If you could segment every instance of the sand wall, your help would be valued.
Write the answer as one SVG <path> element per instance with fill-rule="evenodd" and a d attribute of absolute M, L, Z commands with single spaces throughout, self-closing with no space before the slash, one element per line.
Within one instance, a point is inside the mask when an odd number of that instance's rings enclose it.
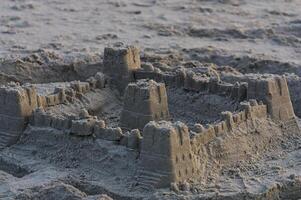
<path fill-rule="evenodd" d="M 253 100 L 242 104 L 243 110 L 236 113 L 226 112 L 222 113 L 224 120 L 217 123 L 208 125 L 206 128 L 202 126 L 198 125 L 198 132 L 189 131 L 187 126 L 183 123 L 179 122 L 174 123 L 162 121 L 158 122 L 151 122 L 146 125 L 143 131 L 143 136 L 139 161 L 138 181 L 141 187 L 150 189 L 153 188 L 168 187 L 173 182 L 180 182 L 190 178 L 196 178 L 203 175 L 204 172 L 200 166 L 201 165 L 196 158 L 197 157 L 203 156 L 201 149 L 202 149 L 210 142 L 224 136 L 228 135 L 242 123 L 246 123 L 256 119 L 267 119 L 267 106 L 262 104 L 259 105 L 256 100 Z"/>
<path fill-rule="evenodd" d="M 115 141 L 119 141 L 123 135 L 122 131 L 119 127 L 115 128 L 111 128 L 107 127 L 104 121 L 99 119 L 95 116 L 91 116 L 87 118 L 77 118 L 73 116 L 65 117 L 59 116 L 52 113 L 46 112 L 40 108 L 33 113 L 33 119 L 31 122 L 32 126 L 48 128 L 52 128 L 64 131 L 66 133 L 71 134 L 77 136 L 89 136 L 94 135 L 98 138 L 106 140 Z"/>
<path fill-rule="evenodd" d="M 148 79 L 146 78 L 152 79 L 158 82 L 164 82 L 168 86 L 177 87 L 181 87 L 185 89 L 190 91 L 201 92 L 208 92 L 214 94 L 226 96 L 230 96 L 230 97 L 239 101 L 245 100 L 247 97 L 247 83 L 243 82 L 233 84 L 219 81 L 220 80 L 201 77 L 192 72 L 188 72 L 188 71 L 184 69 L 180 69 L 175 73 L 171 73 L 169 74 L 157 72 L 152 71 L 152 72 L 140 70 L 136 70 L 134 73 L 134 77 L 137 79 Z"/>

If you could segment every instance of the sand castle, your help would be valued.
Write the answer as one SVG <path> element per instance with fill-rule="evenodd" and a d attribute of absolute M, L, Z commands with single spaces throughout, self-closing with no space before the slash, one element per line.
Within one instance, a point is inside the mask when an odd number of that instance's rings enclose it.
<path fill-rule="evenodd" d="M 206 175 L 206 163 L 204 159 L 210 160 L 211 158 L 224 163 L 227 157 L 229 160 L 246 159 L 247 155 L 243 153 L 245 149 L 243 145 L 235 145 L 236 135 L 243 130 L 245 139 L 256 137 L 264 141 L 270 139 L 270 135 L 266 135 L 260 123 L 273 128 L 281 126 L 286 134 L 298 134 L 300 130 L 297 124 L 285 77 L 269 75 L 251 75 L 242 77 L 234 84 L 225 82 L 215 77 L 202 77 L 193 69 L 178 69 L 170 73 L 141 69 L 140 64 L 139 50 L 135 47 L 111 47 L 105 49 L 104 58 L 104 70 L 84 81 L 75 81 L 52 85 L 50 90 L 45 91 L 45 86 L 31 84 L 21 85 L 14 83 L 0 87 L 1 116 L 0 148 L 14 144 L 22 135 L 23 131 L 27 126 L 40 127 L 45 127 L 62 130 L 71 137 L 95 137 L 102 140 L 114 141 L 116 145 L 122 145 L 139 152 L 138 163 L 136 175 L 137 187 L 148 190 L 156 188 L 168 187 L 172 184 L 202 177 Z M 208 124 L 197 123 L 187 125 L 172 116 L 173 110 L 169 108 L 168 91 L 171 88 L 200 95 L 200 98 L 206 98 L 210 95 L 217 96 L 238 106 L 233 110 L 217 110 L 219 120 L 215 120 Z M 99 117 L 91 115 L 85 108 L 77 115 L 60 115 L 51 111 L 52 107 L 59 105 L 69 105 L 93 91 L 102 92 L 106 89 L 112 91 L 116 87 L 123 95 L 123 104 L 118 125 L 112 126 Z M 206 116 L 206 113 L 195 111 L 195 115 Z M 234 142 L 233 149 L 225 144 Z M 259 146 L 257 152 L 265 151 Z M 247 147 L 252 149 L 253 142 Z M 260 133 L 254 137 L 254 133 Z"/>

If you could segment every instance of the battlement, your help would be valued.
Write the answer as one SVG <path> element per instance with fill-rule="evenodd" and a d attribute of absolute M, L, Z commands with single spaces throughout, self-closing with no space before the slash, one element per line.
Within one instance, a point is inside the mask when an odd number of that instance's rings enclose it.
<path fill-rule="evenodd" d="M 185 90 L 197 92 L 206 92 L 211 94 L 215 94 L 223 96 L 228 96 L 235 100 L 242 101 L 247 99 L 247 93 L 248 83 L 241 81 L 234 84 L 223 82 L 216 78 L 205 77 L 197 75 L 194 71 L 182 68 L 181 68 L 172 73 L 165 73 L 153 71 L 147 71 L 140 69 L 134 71 L 134 75 L 136 80 L 143 79 L 152 79 L 158 82 L 164 82 L 168 86 L 180 88 L 184 88 Z"/>
<path fill-rule="evenodd" d="M 178 78 L 177 85 L 178 86 L 182 86 L 184 89 L 197 92 L 202 91 L 202 92 L 207 91 L 208 93 L 221 95 L 225 96 L 229 96 L 234 99 L 236 99 L 239 101 L 245 100 L 247 96 L 247 84 L 244 82 L 238 82 L 234 84 L 223 82 L 215 78 L 204 78 L 196 75 L 194 72 L 190 71 L 186 72 L 186 70 L 180 70 L 182 71 L 178 71 L 178 77 L 184 76 L 183 77 L 185 78 Z"/>
<path fill-rule="evenodd" d="M 93 77 L 91 77 L 84 82 L 80 81 L 75 81 L 63 83 L 57 86 L 53 86 L 53 91 L 51 92 L 47 92 L 43 91 L 43 90 L 44 84 L 37 84 L 38 89 L 42 91 L 38 92 L 37 93 L 37 101 L 38 107 L 42 107 L 45 108 L 61 104 L 68 102 L 73 102 L 75 98 L 80 97 L 86 93 L 97 88 L 100 88 L 98 89 L 104 88 L 106 83 L 106 79 L 105 75 L 99 72 Z"/>
<path fill-rule="evenodd" d="M 104 121 L 99 119 L 95 116 L 77 117 L 71 116 L 65 117 L 46 112 L 41 108 L 37 108 L 33 114 L 33 119 L 31 122 L 31 126 L 42 127 L 47 127 L 57 129 L 76 136 L 88 136 L 95 135 L 96 138 L 112 141 L 120 141 L 123 136 L 124 135 L 120 127 L 114 128 L 107 127 Z"/>
<path fill-rule="evenodd" d="M 141 149 L 138 180 L 142 187 L 146 187 L 147 189 L 170 186 L 171 182 L 180 182 L 192 177 L 196 178 L 202 174 L 201 169 L 197 166 L 201 164 L 196 161 L 196 156 L 202 156 L 197 153 L 206 145 L 217 138 L 225 136 L 241 125 L 239 124 L 258 119 L 267 119 L 267 107 L 261 103 L 259 105 L 256 100 L 252 100 L 249 102 L 242 102 L 242 111 L 234 113 L 228 112 L 223 112 L 222 115 L 223 120 L 219 122 L 207 125 L 205 127 L 200 124 L 196 124 L 193 130 L 189 130 L 185 124 L 180 122 L 173 123 L 164 121 L 156 122 L 151 122 L 146 125 L 143 131 L 143 135 Z M 156 165 L 151 164 L 156 162 Z"/>
<path fill-rule="evenodd" d="M 40 83 L 35 85 L 27 84 L 21 86 L 17 83 L 9 83 L 8 85 L 0 87 L 0 103 L 1 101 L 0 110 L 0 149 L 15 143 L 22 133 L 34 111 L 39 107 L 45 108 L 73 101 L 76 96 L 80 96 L 97 87 L 101 88 L 105 86 L 106 78 L 102 73 L 98 73 L 93 77 L 89 78 L 86 82 L 75 81 L 68 83 L 62 83 L 60 87 L 56 87 L 52 86 L 52 92 L 49 92 L 49 86 L 44 90 Z M 62 128 L 66 128 L 68 123 L 63 119 L 58 119 L 53 121 L 54 126 L 59 126 Z M 48 115 L 45 120 L 51 121 Z"/>
<path fill-rule="evenodd" d="M 224 135 L 227 133 L 232 131 L 242 123 L 244 123 L 248 120 L 253 120 L 256 118 L 262 118 L 264 119 L 268 117 L 267 112 L 267 106 L 263 104 L 261 103 L 263 102 L 258 103 L 256 100 L 252 100 L 249 102 L 242 102 L 241 104 L 242 110 L 237 112 L 233 113 L 226 111 L 221 113 L 222 119 L 222 121 L 216 123 L 210 124 L 208 124 L 205 129 L 205 127 L 199 124 L 196 124 L 195 127 L 199 127 L 197 129 L 193 130 L 193 143 L 198 146 L 207 144 L 208 143 L 217 137 Z"/>
<path fill-rule="evenodd" d="M 268 112 L 272 118 L 276 120 L 285 122 L 294 118 L 295 116 L 290 96 L 287 82 L 285 77 L 276 75 L 266 74 L 261 75 L 257 74 L 235 75 L 230 75 L 224 74 L 223 79 L 227 81 L 244 81 L 248 83 L 248 99 L 257 99 L 263 101 L 268 107 Z"/>
<path fill-rule="evenodd" d="M 150 121 L 157 121 L 165 119 L 165 120 L 169 119 L 169 115 L 166 90 L 164 83 L 158 83 L 152 80 L 140 80 L 136 83 L 131 83 L 127 86 L 124 97 L 124 105 L 123 110 L 121 115 L 120 124 L 121 127 L 127 129 L 133 129 L 137 128 L 142 130 L 145 125 Z"/>
<path fill-rule="evenodd" d="M 181 87 L 189 91 L 204 92 L 226 96 L 228 96 L 239 101 L 250 99 L 256 99 L 264 102 L 268 108 L 268 112 L 273 119 L 283 121 L 287 121 L 295 117 L 293 108 L 286 80 L 284 77 L 273 75 L 256 75 L 252 74 L 239 77 L 240 76 L 233 76 L 233 83 L 226 83 L 214 78 L 203 77 L 198 75 L 191 70 L 180 69 L 172 74 L 166 74 L 159 72 L 152 72 L 140 70 L 135 71 L 135 76 L 137 79 L 150 77 L 162 82 L 170 86 Z M 232 77 L 227 77 L 229 81 Z"/>

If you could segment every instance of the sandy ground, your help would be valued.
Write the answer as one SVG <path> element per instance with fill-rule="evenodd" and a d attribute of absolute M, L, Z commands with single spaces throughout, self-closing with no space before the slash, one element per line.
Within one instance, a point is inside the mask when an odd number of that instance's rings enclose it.
<path fill-rule="evenodd" d="M 102 68 L 103 47 L 113 43 L 120 42 L 141 46 L 142 52 L 141 57 L 143 62 L 150 62 L 162 71 L 182 65 L 188 66 L 192 63 L 208 63 L 219 72 L 242 73 L 262 73 L 287 74 L 293 103 L 297 115 L 301 117 L 301 109 L 299 105 L 301 98 L 300 88 L 301 82 L 301 1 L 295 0 L 114 0 L 1 0 L 0 7 L 0 83 L 11 81 L 41 83 L 76 80 L 84 80 Z M 284 143 L 288 147 L 269 154 L 249 165 L 245 164 L 239 168 L 225 169 L 214 183 L 205 187 L 198 185 L 192 185 L 190 191 L 172 191 L 165 189 L 152 194 L 133 190 L 137 152 L 100 140 L 81 140 L 77 138 L 68 138 L 63 133 L 49 129 L 38 129 L 30 127 L 18 144 L 0 152 L 0 199 L 98 199 L 103 192 L 116 199 L 273 199 L 279 197 L 286 199 L 294 199 L 301 198 L 301 155 L 299 139 L 294 138 L 294 142 Z M 103 98 L 93 95 L 89 98 Z M 108 114 L 114 108 L 108 108 Z"/>
<path fill-rule="evenodd" d="M 79 54 L 97 60 L 102 53 L 105 46 L 114 42 L 125 42 L 138 45 L 143 49 L 156 51 L 160 53 L 190 51 L 196 50 L 196 56 L 208 57 L 210 61 L 225 65 L 247 57 L 256 61 L 267 60 L 271 62 L 276 62 L 281 66 L 300 66 L 301 62 L 299 58 L 301 42 L 300 28 L 301 24 L 300 18 L 301 2 L 297 0 L 268 0 L 264 1 L 256 0 L 215 0 L 211 1 L 203 0 L 142 0 L 137 1 L 119 0 L 105 0 L 101 1 L 91 0 L 84 1 L 72 0 L 61 1 L 51 0 L 38 1 L 32 0 L 2 0 L 0 10 L 0 45 L 1 59 L 8 59 L 32 54 L 40 50 L 51 51 L 60 58 L 68 60 L 70 56 Z M 223 57 L 226 61 L 222 60 L 215 57 Z M 82 57 L 75 57 L 75 61 Z M 193 56 L 193 51 L 189 55 Z"/>
<path fill-rule="evenodd" d="M 109 44 L 121 42 L 140 46 L 143 51 L 141 60 L 151 62 L 157 67 L 165 68 L 178 66 L 190 60 L 215 64 L 218 70 L 239 73 L 271 73 L 280 74 L 291 73 L 301 77 L 300 65 L 301 27 L 300 15 L 301 2 L 297 0 L 209 0 L 161 0 L 130 1 L 126 0 L 106 0 L 102 1 L 90 0 L 85 1 L 73 0 L 58 1 L 52 0 L 37 1 L 31 0 L 2 0 L 0 10 L 0 84 L 10 81 L 29 82 L 45 82 L 68 81 L 77 79 L 81 80 L 95 74 L 102 66 L 102 56 L 103 48 Z M 298 105 L 301 101 L 301 96 L 294 92 L 293 103 Z M 290 89 L 299 84 L 301 80 L 297 79 L 297 83 L 293 79 Z M 301 116 L 301 110 L 296 109 L 297 114 Z"/>

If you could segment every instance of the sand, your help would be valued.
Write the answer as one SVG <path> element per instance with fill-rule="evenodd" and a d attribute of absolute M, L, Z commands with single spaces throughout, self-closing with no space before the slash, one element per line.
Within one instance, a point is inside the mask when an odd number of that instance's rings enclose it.
<path fill-rule="evenodd" d="M 301 2 L 294 0 L 287 1 L 283 0 L 271 1 L 224 0 L 204 1 L 191 0 L 179 1 L 172 0 L 118 1 L 109 0 L 105 1 L 79 1 L 75 0 L 42 2 L 30 0 L 13 1 L 3 0 L 1 6 L 0 35 L 1 53 L 0 58 L 3 77 L 7 79 L 14 77 L 18 80 L 37 81 L 41 82 L 46 77 L 37 77 L 44 72 L 44 66 L 53 66 L 47 72 L 50 80 L 67 79 L 68 74 L 64 73 L 60 78 L 54 76 L 61 70 L 63 64 L 65 70 L 77 78 L 84 75 L 77 70 L 77 65 L 101 63 L 101 57 L 104 47 L 115 42 L 125 42 L 131 44 L 136 44 L 145 49 L 145 59 L 156 61 L 163 60 L 170 64 L 189 59 L 218 64 L 220 66 L 230 66 L 243 73 L 257 71 L 255 72 L 282 73 L 289 72 L 299 74 L 300 58 L 300 12 Z M 11 63 L 18 62 L 17 66 Z"/>
<path fill-rule="evenodd" d="M 143 64 L 149 63 L 159 70 L 167 72 L 182 66 L 188 67 L 202 64 L 212 76 L 212 71 L 218 72 L 223 80 L 227 80 L 227 74 L 268 73 L 287 76 L 292 101 L 296 115 L 301 118 L 300 93 L 301 59 L 301 1 L 297 0 L 114 0 L 66 0 L 62 1 L 54 0 L 2 0 L 0 8 L 0 83 L 4 84 L 11 81 L 42 84 L 52 82 L 61 82 L 86 79 L 103 69 L 103 48 L 111 44 L 120 42 L 136 45 L 142 49 L 141 58 Z M 167 188 L 149 192 L 135 189 L 138 152 L 111 142 L 93 138 L 81 138 L 73 137 L 55 129 L 33 127 L 29 126 L 18 143 L 0 152 L 0 199 L 80 199 L 114 199 L 301 199 L 301 136 L 293 136 L 282 139 L 280 132 L 270 144 L 259 143 L 258 147 L 262 148 L 257 155 L 255 149 L 245 149 L 251 155 L 248 161 L 234 164 L 226 162 L 202 180 L 182 185 L 178 188 Z M 72 105 L 61 105 L 53 108 L 51 112 L 58 114 L 66 113 L 76 115 L 85 107 L 93 115 L 101 117 L 112 127 L 116 127 L 121 109 L 121 99 L 116 91 L 106 90 L 104 91 L 92 91 Z M 203 116 L 195 119 L 196 109 L 203 104 L 215 106 L 218 113 L 221 109 L 235 110 L 237 105 L 227 98 L 213 99 L 217 102 L 211 102 L 209 97 L 203 101 L 194 101 L 203 98 L 203 94 L 193 95 L 186 91 L 179 91 L 168 87 L 168 92 L 172 93 L 169 101 L 173 121 L 180 120 L 193 124 L 196 120 L 206 123 L 218 120 L 217 113 L 207 118 Z M 250 147 L 257 137 L 251 139 L 244 137 L 244 132 L 239 132 L 239 137 L 225 142 L 225 148 L 229 150 L 232 142 L 242 142 L 244 148 Z M 272 129 L 276 134 L 281 128 L 269 121 L 260 121 L 258 128 L 268 134 Z M 184 107 L 178 108 L 184 102 L 190 102 Z M 41 92 L 48 93 L 44 86 Z M 268 136 L 263 134 L 260 138 Z"/>

